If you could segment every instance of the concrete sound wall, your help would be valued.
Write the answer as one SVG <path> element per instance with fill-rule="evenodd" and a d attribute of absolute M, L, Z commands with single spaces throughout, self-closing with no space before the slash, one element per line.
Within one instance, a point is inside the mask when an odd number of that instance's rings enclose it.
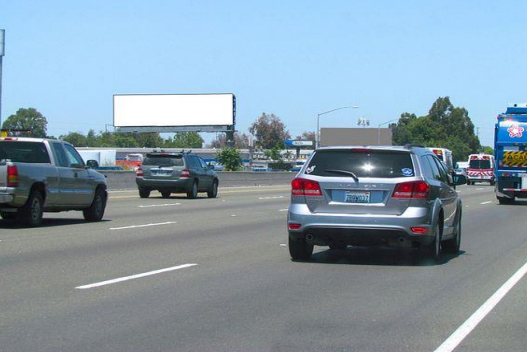
<path fill-rule="evenodd" d="M 220 187 L 239 187 L 262 186 L 285 185 L 289 185 L 297 173 L 291 172 L 217 172 L 220 184 Z M 135 181 L 135 172 L 131 171 L 99 171 L 106 176 L 109 190 L 117 190 L 136 189 L 137 187 Z"/>

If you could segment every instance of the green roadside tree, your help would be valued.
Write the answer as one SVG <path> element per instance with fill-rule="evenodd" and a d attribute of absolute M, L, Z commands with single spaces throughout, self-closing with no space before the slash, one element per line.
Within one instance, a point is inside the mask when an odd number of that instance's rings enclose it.
<path fill-rule="evenodd" d="M 204 142 L 203 138 L 202 138 L 198 132 L 191 131 L 187 132 L 176 132 L 173 138 L 168 138 L 163 145 L 164 147 L 171 148 L 201 148 Z"/>
<path fill-rule="evenodd" d="M 2 130 L 7 130 L 9 136 L 16 136 L 20 137 L 24 136 L 29 137 L 39 137 L 43 138 L 47 136 L 47 119 L 39 112 L 33 108 L 20 108 L 14 115 L 10 115 L 4 122 L 2 125 Z"/>
<path fill-rule="evenodd" d="M 225 171 L 236 171 L 240 169 L 242 165 L 242 159 L 241 154 L 239 150 L 234 148 L 222 148 L 216 155 L 217 161 L 223 164 Z"/>
<path fill-rule="evenodd" d="M 84 147 L 88 146 L 86 136 L 78 132 L 69 132 L 68 134 L 64 135 L 60 135 L 59 138 L 60 139 L 69 143 L 76 147 Z"/>
<path fill-rule="evenodd" d="M 450 97 L 439 97 L 433 104 L 429 111 L 428 115 L 419 117 L 414 114 L 408 113 L 402 114 L 398 122 L 393 128 L 393 135 L 392 140 L 394 145 L 404 145 L 408 144 L 425 146 L 426 147 L 442 147 L 452 150 L 454 161 L 466 160 L 470 153 L 477 153 L 481 148 L 479 140 L 474 131 L 474 126 L 466 109 L 461 107 L 454 107 L 449 98 Z"/>
<path fill-rule="evenodd" d="M 283 145 L 284 141 L 291 138 L 289 133 L 284 124 L 277 115 L 264 113 L 249 127 L 249 131 L 257 140 L 257 145 L 264 149 L 271 149 L 277 145 L 281 144 Z"/>

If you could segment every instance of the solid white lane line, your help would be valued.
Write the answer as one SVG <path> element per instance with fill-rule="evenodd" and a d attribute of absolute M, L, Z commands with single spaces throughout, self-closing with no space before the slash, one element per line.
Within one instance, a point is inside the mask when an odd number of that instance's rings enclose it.
<path fill-rule="evenodd" d="M 122 227 L 110 228 L 110 230 L 117 230 L 128 229 L 145 227 L 156 226 L 171 224 L 175 224 L 177 222 L 165 222 L 161 223 L 155 223 L 140 225 L 134 225 Z"/>
<path fill-rule="evenodd" d="M 491 201 L 486 201 L 479 204 L 481 204 L 482 205 L 492 203 Z"/>
<path fill-rule="evenodd" d="M 173 206 L 177 205 L 181 205 L 181 203 L 168 203 L 166 204 L 161 204 L 147 205 L 143 205 L 137 206 L 140 208 L 158 207 Z"/>
<path fill-rule="evenodd" d="M 281 209 L 278 211 L 283 212 L 288 211 L 288 209 Z"/>
<path fill-rule="evenodd" d="M 476 190 L 483 190 L 483 188 L 476 188 Z"/>
<path fill-rule="evenodd" d="M 269 196 L 265 197 L 260 197 L 257 199 L 261 200 L 276 199 L 280 199 L 285 197 L 282 196 Z"/>
<path fill-rule="evenodd" d="M 511 277 L 467 320 L 446 340 L 433 352 L 452 352 L 465 338 L 488 314 L 501 300 L 522 278 L 527 272 L 527 263 L 526 263 Z"/>
<path fill-rule="evenodd" d="M 176 270 L 191 267 L 199 264 L 183 264 L 185 265 L 176 266 L 158 270 L 153 271 L 134 275 L 105 281 L 90 284 L 76 287 L 76 289 L 88 289 L 116 283 L 135 279 L 167 272 Z"/>

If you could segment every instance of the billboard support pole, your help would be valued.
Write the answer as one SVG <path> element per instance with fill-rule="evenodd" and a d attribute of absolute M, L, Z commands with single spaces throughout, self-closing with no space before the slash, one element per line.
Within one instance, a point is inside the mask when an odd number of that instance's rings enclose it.
<path fill-rule="evenodd" d="M 5 31 L 4 29 L 0 29 L 0 129 L 2 125 L 2 114 L 1 116 L 2 110 L 2 71 L 3 59 L 5 48 Z"/>

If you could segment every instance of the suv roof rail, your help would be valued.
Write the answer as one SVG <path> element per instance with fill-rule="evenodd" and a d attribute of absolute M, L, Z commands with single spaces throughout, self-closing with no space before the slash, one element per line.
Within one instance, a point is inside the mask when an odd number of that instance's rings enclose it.
<path fill-rule="evenodd" d="M 424 146 L 420 145 L 409 144 L 405 144 L 404 147 L 404 148 L 409 149 L 416 147 L 422 148 L 426 148 Z"/>

